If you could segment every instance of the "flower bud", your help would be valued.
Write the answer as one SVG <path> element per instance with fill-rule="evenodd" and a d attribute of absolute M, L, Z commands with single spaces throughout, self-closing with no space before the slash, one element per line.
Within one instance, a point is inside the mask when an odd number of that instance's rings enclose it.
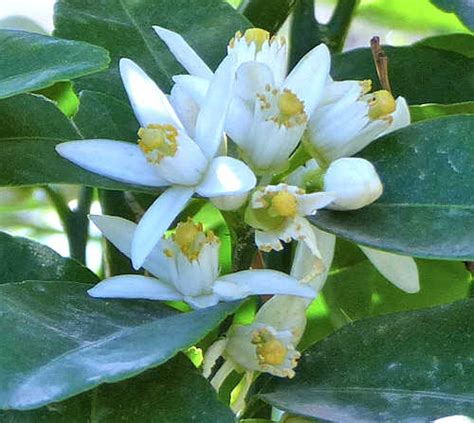
<path fill-rule="evenodd" d="M 359 158 L 341 158 L 331 163 L 324 177 L 324 190 L 335 195 L 336 199 L 327 207 L 334 210 L 356 210 L 372 203 L 380 197 L 383 191 L 383 187 L 380 179 L 374 167 L 369 161 Z"/>
<path fill-rule="evenodd" d="M 236 210 L 243 206 L 247 200 L 248 196 L 248 193 L 238 194 L 225 196 L 221 196 L 215 197 L 210 199 L 213 204 L 220 210 L 227 211 L 231 211 Z"/>

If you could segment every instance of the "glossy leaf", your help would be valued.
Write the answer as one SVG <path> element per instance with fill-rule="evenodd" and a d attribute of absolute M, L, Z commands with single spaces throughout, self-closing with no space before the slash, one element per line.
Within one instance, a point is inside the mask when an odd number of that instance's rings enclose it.
<path fill-rule="evenodd" d="M 446 35 L 443 35 L 426 38 L 417 42 L 414 46 L 421 46 L 432 47 L 438 49 L 452 51 L 462 54 L 467 57 L 474 58 L 474 35 L 470 34 L 450 34 Z"/>
<path fill-rule="evenodd" d="M 474 344 L 472 329 L 474 322 L 474 300 L 466 300 L 433 308 L 383 316 L 359 321 L 348 325 L 312 347 L 304 353 L 294 380 L 272 380 L 261 398 L 278 408 L 300 415 L 332 421 L 430 421 L 450 415 L 471 415 L 474 408 L 474 363 L 472 359 Z"/>
<path fill-rule="evenodd" d="M 474 5 L 471 0 L 431 0 L 432 3 L 441 9 L 447 12 L 451 12 L 456 14 L 464 23 L 467 26 L 472 30 L 474 30 Z"/>
<path fill-rule="evenodd" d="M 85 185 L 118 190 L 131 189 L 130 185 L 117 182 L 86 171 L 72 164 L 58 155 L 53 147 L 62 141 L 82 139 L 71 121 L 50 101 L 42 97 L 26 94 L 0 101 L 0 143 L 1 149 L 0 186 L 33 185 L 55 183 L 81 184 Z M 141 187 L 137 190 L 147 191 L 151 190 Z"/>
<path fill-rule="evenodd" d="M 218 0 L 177 0 L 172 2 L 165 0 L 107 0 L 88 2 L 81 0 L 59 0 L 56 5 L 55 14 L 55 35 L 65 38 L 87 41 L 104 47 L 111 53 L 112 61 L 109 71 L 84 78 L 77 82 L 77 88 L 103 92 L 125 100 L 125 96 L 118 72 L 118 59 L 126 56 L 137 62 L 160 86 L 164 91 L 169 90 L 172 76 L 183 71 L 165 45 L 158 37 L 152 28 L 153 25 L 158 25 L 180 33 L 211 67 L 215 67 L 222 59 L 226 53 L 226 45 L 237 30 L 243 30 L 252 25 L 228 4 Z"/>
<path fill-rule="evenodd" d="M 408 47 L 384 47 L 384 51 L 388 57 L 390 81 L 394 94 L 405 97 L 410 105 L 428 103 L 455 103 L 471 101 L 474 88 L 474 60 L 455 52 L 415 45 Z M 355 79 L 363 80 L 368 79 L 372 80 L 376 89 L 379 87 L 377 75 L 373 62 L 372 53 L 369 48 L 353 50 L 339 55 L 334 56 L 331 74 L 336 80 Z"/>
<path fill-rule="evenodd" d="M 3 335 L 0 341 L 0 409 L 32 409 L 67 398 L 93 388 L 105 382 L 111 383 L 126 379 L 166 361 L 178 352 L 187 348 L 199 341 L 238 306 L 230 303 L 199 311 L 182 314 L 173 311 L 158 301 L 131 301 L 94 299 L 88 296 L 84 284 L 72 282 L 55 282 L 31 281 L 0 286 L 0 329 Z"/>
<path fill-rule="evenodd" d="M 410 112 L 412 123 L 423 120 L 436 118 L 450 115 L 461 114 L 474 114 L 474 102 L 470 102 L 449 104 L 426 104 L 418 106 L 410 106 Z"/>
<path fill-rule="evenodd" d="M 88 269 L 75 260 L 63 257 L 48 247 L 31 240 L 20 237 L 14 237 L 0 231 L 0 284 L 15 282 L 20 282 L 33 279 L 57 281 L 66 280 L 89 283 L 99 282 L 97 276 Z"/>
<path fill-rule="evenodd" d="M 418 257 L 458 260 L 469 260 L 474 258 L 474 171 L 472 164 L 474 157 L 474 145 L 471 138 L 474 130 L 474 116 L 451 116 L 418 123 L 388 135 L 373 143 L 362 152 L 361 156 L 371 161 L 377 170 L 384 184 L 384 195 L 375 203 L 360 210 L 348 212 L 322 211 L 310 219 L 321 228 L 358 243 L 380 249 Z"/>
<path fill-rule="evenodd" d="M 114 423 L 118 421 L 137 421 L 177 423 L 194 420 L 204 423 L 212 423 L 216 422 L 229 423 L 234 422 L 234 416 L 230 409 L 218 400 L 215 392 L 184 355 L 180 354 L 176 357 L 157 369 L 150 370 L 134 378 L 114 384 L 105 384 L 93 390 L 56 404 L 30 411 L 0 411 L 0 418 L 1 422 L 18 423 L 35 423 L 39 421 L 43 423 L 99 421 L 103 423 Z"/>
<path fill-rule="evenodd" d="M 59 81 L 64 81 L 91 74 L 106 68 L 110 60 L 107 51 L 102 48 L 82 42 L 63 40 L 38 34 L 13 30 L 0 30 L 0 74 L 0 98 L 5 98 L 17 94 L 40 89 L 50 86 Z"/>

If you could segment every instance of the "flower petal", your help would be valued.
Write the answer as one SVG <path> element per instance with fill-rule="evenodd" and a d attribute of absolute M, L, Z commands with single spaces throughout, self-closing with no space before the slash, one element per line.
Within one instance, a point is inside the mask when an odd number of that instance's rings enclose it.
<path fill-rule="evenodd" d="M 316 192 L 314 193 L 297 195 L 298 214 L 302 216 L 306 216 L 315 214 L 316 210 L 323 208 L 329 205 L 336 197 L 332 193 L 328 192 Z"/>
<path fill-rule="evenodd" d="M 194 309 L 200 309 L 210 307 L 216 305 L 219 301 L 220 297 L 216 294 L 209 294 L 211 295 L 191 296 L 186 296 L 182 299 L 187 303 Z"/>
<path fill-rule="evenodd" d="M 201 108 L 197 119 L 195 131 L 195 141 L 208 159 L 212 159 L 215 155 L 223 139 L 224 125 L 229 105 L 232 95 L 232 88 L 234 77 L 231 59 L 227 57 L 219 66 L 215 73 L 207 92 L 205 100 Z"/>
<path fill-rule="evenodd" d="M 314 290 L 308 286 L 302 284 L 295 278 L 278 271 L 270 270 L 247 270 L 223 276 L 218 279 L 214 285 L 214 292 L 226 301 L 237 299 L 244 298 L 250 295 L 269 295 L 276 294 L 289 295 L 312 298 L 316 295 Z"/>
<path fill-rule="evenodd" d="M 150 77 L 135 63 L 129 59 L 123 58 L 119 64 L 121 77 L 131 105 L 141 126 L 145 127 L 150 124 L 163 124 L 167 123 L 173 125 L 179 129 L 184 129 L 180 121 L 169 102 L 166 96 Z"/>
<path fill-rule="evenodd" d="M 284 87 L 290 90 L 298 96 L 298 98 L 304 102 L 306 115 L 310 116 L 322 98 L 324 93 L 324 89 L 328 79 L 331 60 L 329 51 L 325 44 L 320 44 L 303 57 L 291 72 L 285 80 Z"/>
<path fill-rule="evenodd" d="M 372 249 L 367 247 L 359 246 L 370 261 L 384 277 L 396 286 L 406 292 L 411 293 L 415 293 L 420 290 L 419 277 L 416 263 L 412 257 L 404 256 Z"/>
<path fill-rule="evenodd" d="M 208 171 L 203 180 L 195 190 L 202 196 L 211 198 L 213 197 L 247 192 L 254 188 L 256 184 L 256 177 L 246 164 L 234 158 L 221 156 L 214 159 L 210 165 Z"/>
<path fill-rule="evenodd" d="M 235 94 L 246 101 L 255 102 L 258 94 L 264 93 L 267 85 L 274 87 L 275 84 L 272 70 L 266 64 L 253 61 L 248 61 L 239 66 L 235 74 L 236 79 Z"/>
<path fill-rule="evenodd" d="M 98 298 L 124 298 L 139 299 L 162 300 L 183 300 L 182 295 L 176 291 L 173 287 L 155 278 L 138 275 L 121 275 L 109 278 L 102 281 L 92 288 L 88 290 L 90 296 Z"/>
<path fill-rule="evenodd" d="M 173 186 L 166 191 L 159 197 L 154 202 L 145 213 L 137 227 L 132 243 L 131 253 L 132 263 L 135 269 L 139 269 L 175 218 L 182 211 L 186 204 L 192 196 L 194 191 L 193 188 L 178 186 Z"/>
<path fill-rule="evenodd" d="M 131 257 L 131 249 L 133 237 L 137 227 L 135 223 L 127 220 L 120 217 L 103 215 L 92 215 L 88 217 L 99 229 L 106 238 L 121 252 L 128 257 Z M 168 270 L 169 264 L 169 260 L 163 252 L 163 247 L 160 241 L 157 246 L 152 251 L 143 265 L 143 268 L 159 278 L 166 281 L 170 279 Z"/>
<path fill-rule="evenodd" d="M 398 97 L 396 100 L 396 108 L 395 112 L 393 112 L 391 116 L 393 120 L 392 123 L 386 132 L 383 133 L 383 135 L 390 133 L 398 129 L 408 126 L 411 122 L 411 118 L 409 108 L 406 101 L 404 97 Z"/>
<path fill-rule="evenodd" d="M 178 86 L 192 98 L 196 102 L 198 106 L 202 106 L 204 104 L 205 100 L 210 84 L 209 80 L 194 76 L 190 75 L 176 75 L 172 78 L 175 83 Z"/>
<path fill-rule="evenodd" d="M 176 59 L 190 74 L 208 79 L 212 77 L 213 74 L 211 70 L 207 65 L 184 39 L 181 35 L 175 32 L 159 26 L 153 26 L 153 28 L 157 34 L 167 46 Z"/>
<path fill-rule="evenodd" d="M 56 151 L 63 157 L 77 165 L 91 172 L 119 181 L 131 184 L 159 187 L 169 185 L 168 181 L 161 177 L 153 165 L 149 164 L 145 156 L 139 147 L 135 144 L 127 142 L 102 139 L 71 141 L 56 145 Z"/>

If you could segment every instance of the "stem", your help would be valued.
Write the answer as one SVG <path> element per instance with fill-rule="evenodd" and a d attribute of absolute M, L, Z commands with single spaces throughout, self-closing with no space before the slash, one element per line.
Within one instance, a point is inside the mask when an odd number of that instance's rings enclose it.
<path fill-rule="evenodd" d="M 353 17 L 354 12 L 360 0 L 339 0 L 331 18 L 327 24 L 322 24 L 317 21 L 315 17 L 315 0 L 299 0 L 293 13 L 293 18 L 290 29 L 290 68 L 294 67 L 302 57 L 314 47 L 321 43 L 325 43 L 333 54 L 341 52 Z"/>
<path fill-rule="evenodd" d="M 44 189 L 54 206 L 64 228 L 68 241 L 70 253 L 70 257 L 75 259 L 84 264 L 86 260 L 86 249 L 88 238 L 88 234 L 89 222 L 87 216 L 89 212 L 93 196 L 93 189 L 89 187 L 82 187 L 80 193 L 78 200 L 78 206 L 75 210 L 71 210 L 68 206 L 62 195 L 52 187 L 46 186 Z"/>

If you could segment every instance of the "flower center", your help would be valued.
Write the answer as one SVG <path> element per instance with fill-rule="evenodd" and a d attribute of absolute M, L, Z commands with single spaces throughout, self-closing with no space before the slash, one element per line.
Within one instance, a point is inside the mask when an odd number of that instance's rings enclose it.
<path fill-rule="evenodd" d="M 256 345 L 256 352 L 259 363 L 276 366 L 282 365 L 285 361 L 288 351 L 285 345 L 279 340 L 266 328 L 263 328 L 253 333 L 252 343 Z"/>
<path fill-rule="evenodd" d="M 298 96 L 291 91 L 285 88 L 282 93 L 277 89 L 273 88 L 268 84 L 265 88 L 265 94 L 257 94 L 257 98 L 260 102 L 260 108 L 266 116 L 267 120 L 272 120 L 279 126 L 284 126 L 288 128 L 298 125 L 306 124 L 307 120 L 307 116 L 304 109 L 304 102 L 297 97 Z"/>
<path fill-rule="evenodd" d="M 297 201 L 294 195 L 293 195 L 287 191 L 280 191 L 270 199 L 271 205 L 269 209 L 269 214 L 272 215 L 284 217 L 295 217 L 297 213 Z"/>
<path fill-rule="evenodd" d="M 368 115 L 371 120 L 380 119 L 394 112 L 396 108 L 396 103 L 392 95 L 388 91 L 384 90 L 379 90 L 366 96 L 369 107 Z"/>
<path fill-rule="evenodd" d="M 149 162 L 158 164 L 165 157 L 171 157 L 175 155 L 177 151 L 177 144 L 178 130 L 173 125 L 169 124 L 162 125 L 158 124 L 150 124 L 145 128 L 140 128 L 138 132 L 139 139 L 138 144 L 139 146 L 145 154 Z"/>
<path fill-rule="evenodd" d="M 179 248 L 181 251 L 190 261 L 197 260 L 204 245 L 207 243 L 217 242 L 218 239 L 211 230 L 206 234 L 201 223 L 195 224 L 189 217 L 187 222 L 178 224 L 175 232 L 172 238 L 174 242 Z"/>

